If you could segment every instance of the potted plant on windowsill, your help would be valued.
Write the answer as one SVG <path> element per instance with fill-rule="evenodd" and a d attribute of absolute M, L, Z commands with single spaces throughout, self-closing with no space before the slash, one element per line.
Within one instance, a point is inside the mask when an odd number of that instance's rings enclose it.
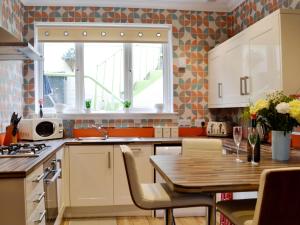
<path fill-rule="evenodd" d="M 123 103 L 124 109 L 127 114 L 130 110 L 131 105 L 131 101 L 127 100 L 126 99 Z"/>
<path fill-rule="evenodd" d="M 85 111 L 88 113 L 92 112 L 91 111 L 91 106 L 92 100 L 90 99 L 86 99 L 85 102 Z"/>
<path fill-rule="evenodd" d="M 272 159 L 279 160 L 288 160 L 289 156 L 291 133 L 293 130 L 293 128 L 300 125 L 300 101 L 292 97 L 287 96 L 282 93 L 284 92 L 276 91 L 268 95 L 266 99 L 259 99 L 255 104 L 250 107 L 250 114 L 257 114 L 257 120 L 262 123 L 272 131 Z"/>

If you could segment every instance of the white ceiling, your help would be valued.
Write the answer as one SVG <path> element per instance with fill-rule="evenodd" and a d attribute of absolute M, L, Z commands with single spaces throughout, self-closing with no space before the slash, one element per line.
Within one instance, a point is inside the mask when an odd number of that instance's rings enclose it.
<path fill-rule="evenodd" d="M 46 6 L 50 5 L 61 6 L 94 6 L 111 7 L 146 8 L 174 9 L 186 10 L 207 11 L 229 12 L 245 0 L 21 0 L 24 5 L 31 6 L 42 6 L 40 5 Z"/>

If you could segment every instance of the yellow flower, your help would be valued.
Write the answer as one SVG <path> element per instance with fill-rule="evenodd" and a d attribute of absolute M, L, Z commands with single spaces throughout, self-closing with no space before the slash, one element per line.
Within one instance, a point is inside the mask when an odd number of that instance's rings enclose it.
<path fill-rule="evenodd" d="M 268 109 L 269 107 L 269 102 L 264 99 L 259 99 L 255 104 L 250 107 L 250 114 L 257 114 L 260 110 L 264 109 Z"/>
<path fill-rule="evenodd" d="M 289 112 L 291 117 L 297 120 L 298 123 L 300 123 L 300 100 L 293 100 L 288 103 L 290 107 L 290 111 Z"/>

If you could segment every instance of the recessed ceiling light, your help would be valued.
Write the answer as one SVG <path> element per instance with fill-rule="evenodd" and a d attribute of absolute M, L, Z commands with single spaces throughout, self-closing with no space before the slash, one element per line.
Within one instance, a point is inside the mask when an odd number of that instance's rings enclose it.
<path fill-rule="evenodd" d="M 64 32 L 64 36 L 68 36 L 69 34 L 69 32 L 65 31 Z"/>
<path fill-rule="evenodd" d="M 140 31 L 138 34 L 139 37 L 142 37 L 143 35 L 142 31 L 141 33 Z"/>
<path fill-rule="evenodd" d="M 85 31 L 83 32 L 82 33 L 83 36 L 87 36 L 87 32 Z"/>
<path fill-rule="evenodd" d="M 157 37 L 161 37 L 161 33 L 157 33 L 156 35 Z"/>
<path fill-rule="evenodd" d="M 49 32 L 47 31 L 43 34 L 45 34 L 45 36 L 49 36 Z"/>
<path fill-rule="evenodd" d="M 101 36 L 106 36 L 107 33 L 105 32 L 101 32 Z"/>
<path fill-rule="evenodd" d="M 123 37 L 125 36 L 125 33 L 124 32 L 120 32 L 120 36 Z"/>

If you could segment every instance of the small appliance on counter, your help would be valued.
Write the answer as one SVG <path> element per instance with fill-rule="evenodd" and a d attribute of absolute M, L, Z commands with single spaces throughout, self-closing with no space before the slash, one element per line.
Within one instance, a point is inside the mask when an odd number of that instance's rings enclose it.
<path fill-rule="evenodd" d="M 63 138 L 63 126 L 62 119 L 56 118 L 35 118 L 31 119 L 24 119 L 20 122 L 19 127 L 19 131 L 20 139 L 23 140 L 36 141 L 43 140 L 56 139 Z"/>
<path fill-rule="evenodd" d="M 232 124 L 229 122 L 221 122 L 209 121 L 207 125 L 207 136 L 218 137 L 228 137 L 232 136 Z"/>

